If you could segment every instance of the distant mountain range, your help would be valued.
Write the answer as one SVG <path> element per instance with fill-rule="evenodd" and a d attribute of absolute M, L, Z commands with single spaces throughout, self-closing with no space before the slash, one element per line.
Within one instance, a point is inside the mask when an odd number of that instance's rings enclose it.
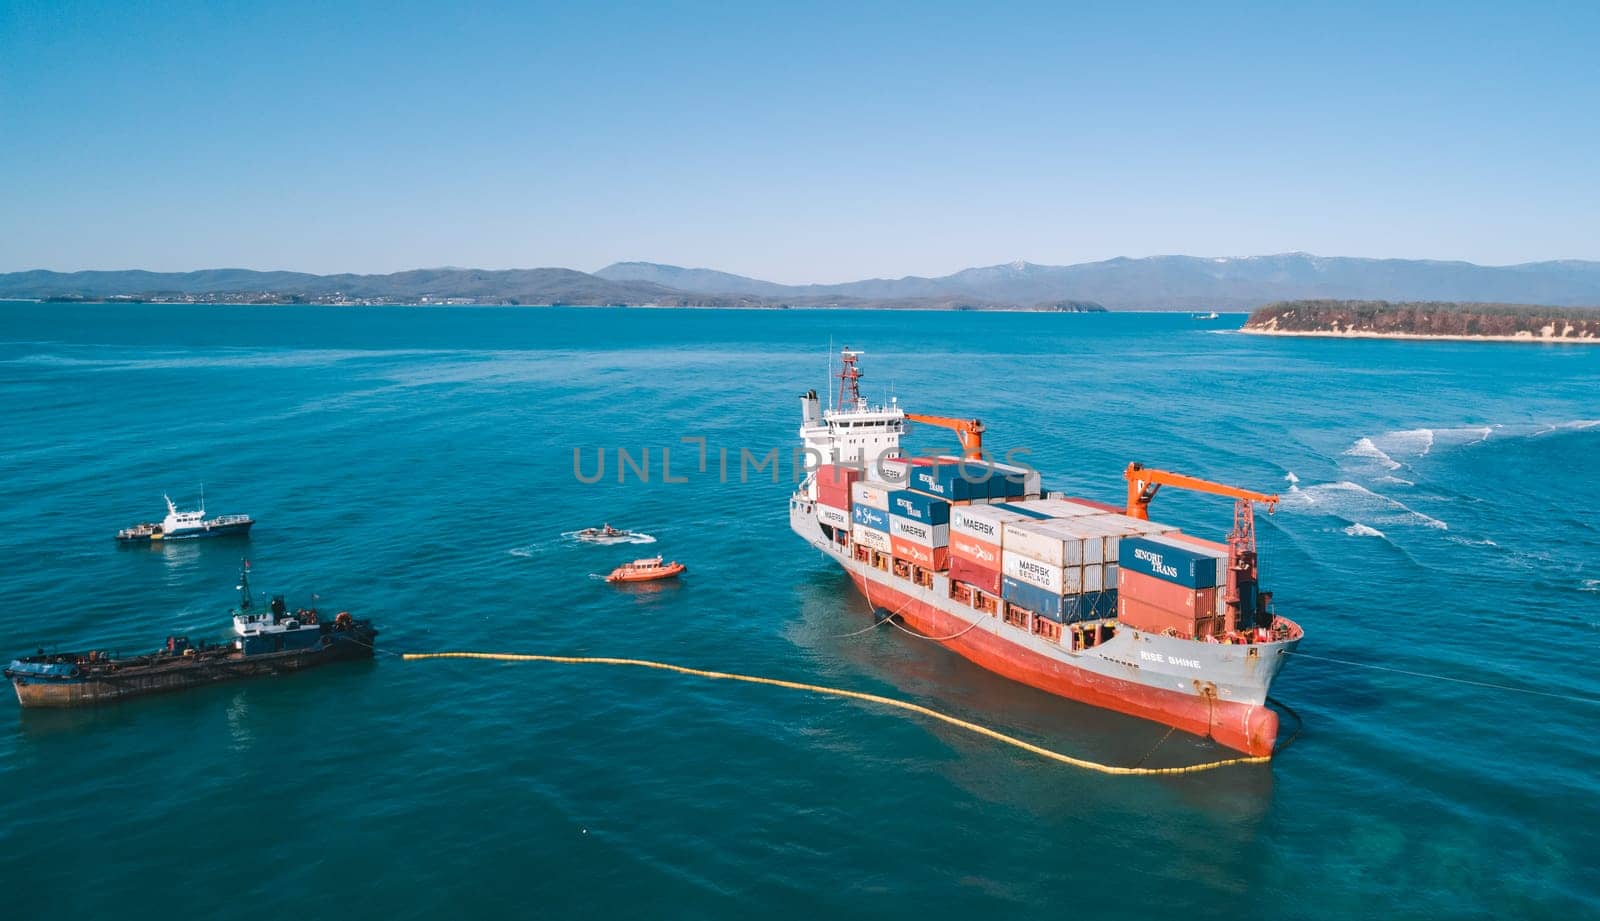
<path fill-rule="evenodd" d="M 969 269 L 938 278 L 875 279 L 832 285 L 786 286 L 705 269 L 689 269 L 638 262 L 616 263 L 595 273 L 612 281 L 648 282 L 676 288 L 774 298 L 963 298 L 984 302 L 1029 304 L 1065 298 L 1096 302 L 1112 309 L 1250 309 L 1268 302 L 1293 299 L 1364 299 L 1519 302 L 1574 306 L 1600 305 L 1600 261 L 1553 261 L 1498 267 L 1444 261 L 1326 257 L 1295 253 L 1241 258 L 1208 258 L 1184 256 L 1125 258 L 1063 266 L 1040 265 L 1024 262 Z"/>
<path fill-rule="evenodd" d="M 263 299 L 331 303 L 413 303 L 449 299 L 477 303 L 707 306 L 712 307 L 851 307 L 977 309 L 1015 308 L 1057 310 L 1116 309 L 1252 309 L 1268 302 L 1299 299 L 1366 299 L 1537 303 L 1564 306 L 1600 305 L 1600 261 L 1554 261 L 1495 267 L 1460 262 L 1333 257 L 1293 254 L 1236 258 L 1165 256 L 1052 266 L 1020 262 L 969 269 L 937 278 L 872 279 L 831 285 L 785 285 L 708 269 L 635 262 L 615 263 L 592 274 L 557 268 L 492 271 L 454 268 L 416 270 L 383 275 L 330 275 L 226 269 L 179 273 L 112 271 L 61 273 L 40 270 L 0 275 L 0 298 L 173 298 L 190 300 Z"/>

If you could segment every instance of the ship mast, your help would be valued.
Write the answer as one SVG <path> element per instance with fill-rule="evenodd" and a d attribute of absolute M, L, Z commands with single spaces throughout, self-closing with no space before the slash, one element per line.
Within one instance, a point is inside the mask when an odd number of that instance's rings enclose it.
<path fill-rule="evenodd" d="M 862 374 L 857 365 L 857 360 L 864 352 L 846 347 L 841 352 L 841 370 L 838 378 L 840 382 L 839 393 L 839 410 L 859 409 L 862 402 L 859 391 L 859 384 Z"/>
<path fill-rule="evenodd" d="M 239 585 L 236 587 L 241 591 L 240 610 L 245 611 L 251 607 L 251 593 L 248 581 L 249 565 L 249 561 L 245 558 L 242 562 Z"/>

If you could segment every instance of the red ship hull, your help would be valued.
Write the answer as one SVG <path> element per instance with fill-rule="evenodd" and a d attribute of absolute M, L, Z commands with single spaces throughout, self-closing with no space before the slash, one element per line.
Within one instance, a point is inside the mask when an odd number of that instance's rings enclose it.
<path fill-rule="evenodd" d="M 941 644 L 986 670 L 1058 696 L 1168 725 L 1254 756 L 1272 755 L 1279 727 L 1278 714 L 1266 706 L 1218 700 L 1151 687 L 1098 674 L 1046 657 L 985 630 L 966 630 L 969 624 L 928 604 L 848 572 L 857 587 L 872 605 L 893 611 L 911 628 L 933 637 L 962 634 Z"/>

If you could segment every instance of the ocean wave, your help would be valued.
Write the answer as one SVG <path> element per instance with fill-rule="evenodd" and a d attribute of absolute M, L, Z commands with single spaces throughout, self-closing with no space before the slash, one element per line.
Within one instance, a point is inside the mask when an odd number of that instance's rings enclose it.
<path fill-rule="evenodd" d="M 1377 493 L 1362 485 L 1351 481 L 1330 482 L 1292 491 L 1284 502 L 1284 507 L 1308 509 L 1341 518 L 1352 525 L 1417 526 L 1438 530 L 1448 530 L 1447 523 L 1410 507 L 1396 499 Z"/>
<path fill-rule="evenodd" d="M 1584 579 L 1581 584 L 1581 589 L 1585 591 L 1594 592 L 1600 592 L 1600 579 Z"/>
<path fill-rule="evenodd" d="M 1390 470 L 1399 469 L 1402 465 L 1375 444 L 1372 438 L 1362 437 L 1343 452 L 1344 455 L 1374 460 Z"/>
<path fill-rule="evenodd" d="M 1390 475 L 1379 477 L 1374 481 L 1377 482 L 1408 486 L 1416 486 L 1415 482 Z"/>
<path fill-rule="evenodd" d="M 1351 536 L 1363 536 L 1383 538 L 1387 536 L 1381 531 L 1359 522 L 1357 522 L 1343 529 L 1344 533 Z"/>

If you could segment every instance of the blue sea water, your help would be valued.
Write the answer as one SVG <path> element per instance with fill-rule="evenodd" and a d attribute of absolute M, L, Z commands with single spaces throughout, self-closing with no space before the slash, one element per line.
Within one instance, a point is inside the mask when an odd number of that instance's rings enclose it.
<path fill-rule="evenodd" d="M 0 701 L 0 890 L 8 916 L 423 917 L 470 915 L 621 917 L 1197 917 L 1580 917 L 1600 914 L 1597 704 L 1361 668 L 1333 660 L 1600 698 L 1600 349 L 1578 347 L 1256 338 L 1182 316 L 598 309 L 217 307 L 0 304 L 0 648 L 155 648 L 168 634 L 223 637 L 241 555 L 252 559 L 256 588 L 375 618 L 386 652 L 458 649 L 636 657 L 845 687 L 913 700 L 1085 758 L 1178 765 L 1220 756 L 1210 743 L 1011 685 L 928 643 L 869 623 L 846 580 L 788 530 L 786 497 L 801 391 L 825 388 L 829 344 L 865 348 L 866 392 L 924 411 L 983 417 L 991 449 L 1026 448 L 1050 487 L 1117 502 L 1129 460 L 1284 493 L 1282 508 L 1260 525 L 1264 583 L 1309 635 L 1274 690 L 1305 722 L 1297 742 L 1272 765 L 1156 779 L 1088 774 L 897 712 L 782 690 L 611 667 L 394 659 L 78 712 L 25 712 Z M 210 513 L 248 512 L 260 521 L 249 540 L 120 549 L 110 533 L 196 496 L 203 481 Z M 680 584 L 620 590 L 591 576 L 655 550 L 690 566 Z M 1155 515 L 1195 531 L 1226 531 L 1227 502 L 1168 490 Z M 589 547 L 561 535 L 602 521 L 650 532 L 654 546 Z M 782 452 L 784 482 L 739 474 L 739 450 Z M 617 482 L 617 449 L 650 453 L 650 482 Z M 589 486 L 574 476 L 575 448 L 587 475 L 605 451 L 606 478 Z M 913 447 L 952 448 L 949 433 L 919 427 Z"/>

